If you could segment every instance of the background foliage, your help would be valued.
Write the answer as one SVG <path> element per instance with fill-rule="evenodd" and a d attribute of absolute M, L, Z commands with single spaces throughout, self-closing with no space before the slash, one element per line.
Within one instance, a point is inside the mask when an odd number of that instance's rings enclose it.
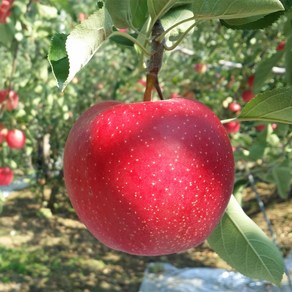
<path fill-rule="evenodd" d="M 40 201 L 54 212 L 58 204 L 56 195 L 65 193 L 63 188 L 62 163 L 63 148 L 70 128 L 79 115 L 87 108 L 98 101 L 112 99 L 130 102 L 142 100 L 145 83 L 145 71 L 139 55 L 134 52 L 140 49 L 118 36 L 106 40 L 85 68 L 77 74 L 62 92 L 57 88 L 54 75 L 48 61 L 48 52 L 53 40 L 58 42 L 71 31 L 79 23 L 96 11 L 96 4 L 91 1 L 19 1 L 15 0 L 6 23 L 0 23 L 0 53 L 1 59 L 0 90 L 10 87 L 18 93 L 20 100 L 18 107 L 11 112 L 0 109 L 0 122 L 9 129 L 20 128 L 26 133 L 27 139 L 25 148 L 19 151 L 11 150 L 4 141 L 0 146 L 0 167 L 8 166 L 14 170 L 17 178 L 28 177 Z M 291 78 L 292 66 L 291 56 L 292 44 L 291 12 L 272 14 L 273 23 L 250 15 L 234 20 L 228 19 L 225 14 L 210 15 L 206 6 L 198 7 L 206 13 L 208 20 L 200 21 L 193 27 L 192 33 L 173 50 L 165 54 L 163 67 L 160 74 L 160 81 L 165 98 L 177 94 L 190 98 L 196 98 L 209 106 L 222 120 L 236 117 L 236 114 L 229 111 L 228 106 L 233 100 L 244 106 L 242 94 L 245 90 L 252 90 L 256 93 L 285 88 L 292 84 Z M 279 196 L 284 199 L 288 199 L 291 188 L 291 179 L 292 137 L 290 125 L 279 124 L 273 129 L 272 124 L 264 121 L 244 121 L 244 110 L 239 132 L 230 134 L 236 162 L 236 180 L 246 186 L 249 182 L 248 177 L 251 173 L 257 180 L 275 184 Z M 142 29 L 145 19 L 142 7 L 139 15 L 130 23 L 123 18 L 114 20 L 115 28 Z M 164 9 L 158 2 L 148 1 L 152 6 L 151 12 L 154 18 L 158 17 Z M 195 71 L 195 64 L 206 64 L 207 68 L 206 72 L 202 73 Z M 180 15 L 187 15 L 195 7 L 183 6 Z M 43 196 L 44 186 L 51 188 L 49 199 Z M 107 1 L 109 10 L 116 11 L 115 1 Z M 245 1 L 245 5 L 263 4 L 264 1 Z M 256 75 L 253 86 L 248 85 L 248 77 Z M 287 44 L 283 50 L 277 50 L 277 45 L 283 41 Z M 290 1 L 282 1 L 285 6 L 290 7 Z M 255 126 L 266 125 L 259 131 Z M 60 33 L 59 38 L 53 37 L 56 32 Z M 287 89 L 287 95 L 291 96 L 291 90 Z M 66 81 L 67 75 L 59 80 Z M 193 1 L 182 1 L 188 4 Z M 258 30 L 248 28 L 264 28 Z M 64 53 L 58 51 L 56 55 Z"/>

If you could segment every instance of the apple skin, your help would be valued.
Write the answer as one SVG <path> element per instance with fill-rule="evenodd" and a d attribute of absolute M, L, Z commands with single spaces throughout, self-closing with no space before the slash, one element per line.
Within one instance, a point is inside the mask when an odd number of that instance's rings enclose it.
<path fill-rule="evenodd" d="M 6 137 L 6 141 L 9 147 L 13 149 L 20 149 L 24 147 L 26 140 L 26 136 L 24 132 L 20 130 L 16 129 L 12 129 L 14 130 L 9 130 Z"/>
<path fill-rule="evenodd" d="M 225 123 L 224 126 L 227 132 L 227 133 L 231 134 L 229 133 L 234 133 L 232 134 L 239 132 L 240 128 L 240 123 L 237 121 L 230 121 L 232 122 Z"/>
<path fill-rule="evenodd" d="M 0 186 L 6 186 L 11 184 L 13 180 L 14 176 L 14 174 L 12 170 L 8 167 L 0 167 Z"/>
<path fill-rule="evenodd" d="M 177 253 L 199 245 L 207 238 L 219 222 L 229 201 L 234 181 L 234 162 L 232 148 L 227 134 L 220 121 L 211 110 L 199 102 L 180 98 L 175 98 L 168 100 L 126 104 L 113 101 L 100 102 L 82 114 L 71 130 L 67 139 L 64 152 L 64 179 L 69 198 L 80 219 L 97 239 L 111 248 L 131 254 L 149 256 L 154 256 Z"/>

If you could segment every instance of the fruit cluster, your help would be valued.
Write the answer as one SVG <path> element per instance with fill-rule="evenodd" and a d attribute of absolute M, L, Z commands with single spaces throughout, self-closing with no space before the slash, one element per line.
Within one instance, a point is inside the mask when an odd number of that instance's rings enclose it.
<path fill-rule="evenodd" d="M 17 129 L 8 129 L 4 124 L 0 124 L 0 145 L 5 141 L 10 149 L 22 149 L 24 146 L 26 141 L 26 137 L 25 133 L 21 130 Z M 19 100 L 18 94 L 12 90 L 6 89 L 0 91 L 0 111 L 6 110 L 7 111 L 11 111 L 17 108 Z M 13 170 L 6 166 L 0 168 L 0 186 L 10 185 L 13 180 Z"/>

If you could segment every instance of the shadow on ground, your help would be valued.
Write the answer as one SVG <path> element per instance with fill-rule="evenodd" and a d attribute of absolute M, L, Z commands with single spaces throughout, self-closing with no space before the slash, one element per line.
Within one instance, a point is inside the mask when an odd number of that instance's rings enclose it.
<path fill-rule="evenodd" d="M 0 217 L 0 291 L 125 291 L 137 291 L 143 278 L 143 273 L 148 263 L 153 262 L 167 262 L 177 267 L 214 267 L 229 268 L 206 244 L 180 254 L 160 257 L 148 257 L 134 256 L 111 250 L 99 243 L 84 227 L 78 220 L 66 196 L 60 195 L 58 208 L 55 215 L 50 214 L 47 209 L 41 208 L 35 195 L 27 190 L 12 194 L 6 201 L 3 212 Z M 279 201 L 271 190 L 263 189 L 262 193 L 267 206 L 268 212 L 276 232 L 281 248 L 285 253 L 289 251 L 292 245 L 292 206 L 291 201 Z M 246 200 L 248 213 L 252 214 L 254 220 L 266 231 L 265 223 L 261 213 L 257 212 L 254 203 L 255 199 L 252 194 L 247 193 Z"/>

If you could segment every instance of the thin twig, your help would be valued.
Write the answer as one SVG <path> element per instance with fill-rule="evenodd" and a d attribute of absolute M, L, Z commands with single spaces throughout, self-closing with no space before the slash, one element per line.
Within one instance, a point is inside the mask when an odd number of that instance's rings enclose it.
<path fill-rule="evenodd" d="M 147 65 L 146 84 L 146 88 L 144 94 L 144 101 L 151 101 L 152 97 L 152 90 L 155 88 L 159 96 L 159 98 L 163 100 L 163 97 L 161 89 L 159 83 L 158 78 L 158 74 L 161 68 L 162 64 L 164 49 L 164 40 L 160 41 L 158 38 L 164 31 L 160 21 L 158 20 L 153 27 L 152 32 L 151 55 Z"/>

